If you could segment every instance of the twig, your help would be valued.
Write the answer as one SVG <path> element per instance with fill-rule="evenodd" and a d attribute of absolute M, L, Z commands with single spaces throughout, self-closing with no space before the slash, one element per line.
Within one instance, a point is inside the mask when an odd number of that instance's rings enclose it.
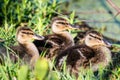
<path fill-rule="evenodd" d="M 120 8 L 114 4 L 111 0 L 106 0 L 117 12 L 113 17 L 102 21 L 90 20 L 83 20 L 81 21 L 92 22 L 106 22 L 111 20 L 116 17 L 120 14 Z"/>
<path fill-rule="evenodd" d="M 108 3 L 120 14 L 120 8 L 114 4 L 111 0 L 107 0 Z"/>

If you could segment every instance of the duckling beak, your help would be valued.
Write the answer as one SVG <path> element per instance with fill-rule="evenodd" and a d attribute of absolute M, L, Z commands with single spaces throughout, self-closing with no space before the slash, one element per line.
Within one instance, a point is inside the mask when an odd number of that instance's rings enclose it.
<path fill-rule="evenodd" d="M 35 34 L 33 36 L 34 39 L 39 40 L 43 40 L 44 38 L 45 37 Z"/>
<path fill-rule="evenodd" d="M 111 48 L 112 46 L 113 45 L 104 39 L 103 40 L 104 42 L 108 48 Z"/>
<path fill-rule="evenodd" d="M 69 29 L 78 29 L 80 28 L 76 28 L 76 26 L 72 24 L 69 24 L 70 28 L 69 26 Z"/>

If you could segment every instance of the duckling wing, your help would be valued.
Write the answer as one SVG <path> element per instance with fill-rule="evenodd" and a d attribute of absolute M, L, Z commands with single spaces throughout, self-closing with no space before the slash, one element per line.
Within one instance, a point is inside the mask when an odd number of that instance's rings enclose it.
<path fill-rule="evenodd" d="M 25 56 L 26 52 L 27 51 L 23 48 L 25 47 L 21 47 L 18 45 L 16 46 L 10 46 L 12 53 L 13 53 L 21 58 L 23 58 Z"/>
<path fill-rule="evenodd" d="M 39 51 L 39 53 L 46 52 L 46 55 L 50 56 L 48 55 L 53 55 L 59 52 L 59 48 L 60 50 L 62 45 L 64 41 L 65 40 L 61 40 L 63 39 L 59 36 L 55 34 L 52 34 L 44 36 L 46 38 L 43 40 L 34 40 L 33 42 Z"/>
<path fill-rule="evenodd" d="M 43 40 L 34 40 L 33 42 L 36 46 L 37 47 L 43 47 L 50 48 L 54 47 L 54 44 L 61 45 L 63 42 L 62 38 L 59 36 L 55 34 L 52 34 L 44 36 L 46 38 Z"/>
<path fill-rule="evenodd" d="M 92 49 L 85 45 L 81 45 L 81 46 L 82 47 L 78 48 L 81 52 L 83 55 L 84 56 L 88 59 L 94 57 L 94 53 Z"/>

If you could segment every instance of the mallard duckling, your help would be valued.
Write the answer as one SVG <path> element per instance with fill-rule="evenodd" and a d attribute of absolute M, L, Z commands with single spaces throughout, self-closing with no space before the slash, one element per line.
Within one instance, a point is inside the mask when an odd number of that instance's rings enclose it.
<path fill-rule="evenodd" d="M 30 28 L 26 27 L 19 27 L 17 31 L 16 37 L 19 44 L 18 46 L 11 46 L 10 48 L 17 53 L 19 53 L 17 54 L 21 57 L 19 58 L 24 58 L 24 54 L 25 56 L 27 54 L 31 56 L 30 63 L 31 66 L 34 66 L 34 64 L 39 57 L 39 52 L 35 45 L 34 45 L 32 41 L 33 41 L 33 39 L 39 40 L 43 40 L 45 38 L 43 36 L 39 36 L 34 33 Z"/>
<path fill-rule="evenodd" d="M 57 59 L 56 62 L 57 60 L 56 64 L 58 64 L 55 66 L 59 66 L 60 61 L 62 57 L 67 55 L 67 61 L 66 59 L 67 65 L 69 68 L 71 72 L 72 73 L 76 74 L 77 77 L 78 75 L 78 73 L 80 68 L 84 68 L 85 69 L 90 68 L 94 71 L 97 71 L 98 70 L 100 65 L 105 68 L 111 61 L 111 52 L 108 47 L 111 45 L 108 42 L 104 41 L 104 40 L 101 34 L 95 31 L 89 31 L 84 38 L 82 43 L 84 44 L 79 43 L 81 44 L 80 45 L 72 46 L 72 47 L 67 49 L 64 51 L 59 55 L 58 55 L 56 59 Z M 83 55 L 82 57 L 80 54 L 81 52 Z M 78 49 L 76 50 L 74 49 Z M 78 50 L 79 49 L 79 52 Z"/>
<path fill-rule="evenodd" d="M 66 48 L 74 45 L 74 41 L 72 36 L 71 35 L 67 30 L 70 29 L 74 29 L 72 25 L 65 19 L 60 17 L 56 17 L 52 19 L 52 24 L 51 25 L 53 34 L 48 35 L 44 36 L 45 38 L 45 40 L 43 41 L 35 40 L 34 43 L 38 48 L 40 51 L 42 44 L 44 48 L 44 45 L 46 44 L 45 48 L 49 49 L 48 50 L 47 54 L 46 55 L 47 58 L 52 58 L 58 54 L 59 52 L 60 51 L 66 49 Z"/>

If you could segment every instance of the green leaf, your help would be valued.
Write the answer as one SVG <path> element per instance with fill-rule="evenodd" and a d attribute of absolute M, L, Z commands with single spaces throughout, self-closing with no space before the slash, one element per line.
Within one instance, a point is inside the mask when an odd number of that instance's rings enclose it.
<path fill-rule="evenodd" d="M 29 70 L 28 66 L 24 65 L 23 66 L 22 65 L 18 71 L 18 80 L 27 80 L 28 74 L 28 68 Z"/>
<path fill-rule="evenodd" d="M 51 74 L 50 80 L 60 80 L 60 78 L 56 71 L 52 71 Z"/>
<path fill-rule="evenodd" d="M 42 80 L 46 78 L 44 77 L 46 77 L 48 73 L 49 67 L 47 59 L 43 58 L 41 58 L 36 62 L 35 67 L 35 76 L 36 80 Z"/>

